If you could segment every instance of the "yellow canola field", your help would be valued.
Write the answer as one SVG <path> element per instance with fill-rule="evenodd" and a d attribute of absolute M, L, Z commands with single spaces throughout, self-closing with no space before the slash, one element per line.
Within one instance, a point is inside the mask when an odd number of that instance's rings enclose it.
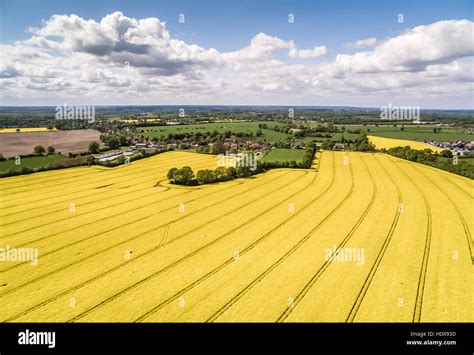
<path fill-rule="evenodd" d="M 41 127 L 25 128 L 21 127 L 23 128 L 0 128 L 0 133 L 13 133 L 17 132 L 17 129 L 21 130 L 18 132 L 40 132 L 53 131 L 57 131 L 57 129 L 55 128 L 49 129 L 46 127 Z"/>
<path fill-rule="evenodd" d="M 275 169 L 253 177 L 204 186 L 185 188 L 163 183 L 170 167 L 192 166 L 194 170 L 217 167 L 218 156 L 179 152 L 168 152 L 116 168 L 84 167 L 0 179 L 0 321 L 5 322 L 133 322 L 263 322 L 376 322 L 380 321 L 413 322 L 474 322 L 472 302 L 473 269 L 472 238 L 474 216 L 472 180 L 379 153 L 339 152 L 318 153 L 313 169 Z M 12 251 L 38 251 L 37 260 L 12 261 Z"/>
<path fill-rule="evenodd" d="M 375 145 L 378 150 L 383 148 L 388 149 L 393 147 L 402 146 L 402 147 L 409 146 L 413 149 L 421 150 L 430 148 L 434 152 L 441 152 L 442 149 L 431 145 L 416 141 L 389 138 L 369 135 L 368 137 L 370 142 L 371 142 Z"/>

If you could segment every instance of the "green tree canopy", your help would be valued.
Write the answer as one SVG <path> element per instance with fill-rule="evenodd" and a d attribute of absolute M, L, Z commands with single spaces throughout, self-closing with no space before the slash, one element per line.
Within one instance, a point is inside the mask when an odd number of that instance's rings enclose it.
<path fill-rule="evenodd" d="M 44 147 L 40 145 L 34 147 L 34 153 L 37 154 L 44 154 L 46 151 Z"/>
<path fill-rule="evenodd" d="M 91 141 L 89 145 L 89 152 L 93 154 L 99 153 L 100 149 L 99 143 L 95 141 Z"/>

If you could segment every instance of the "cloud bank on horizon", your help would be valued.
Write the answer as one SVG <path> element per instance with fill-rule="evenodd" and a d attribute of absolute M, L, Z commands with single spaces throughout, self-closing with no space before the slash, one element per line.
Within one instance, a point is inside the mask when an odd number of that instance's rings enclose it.
<path fill-rule="evenodd" d="M 467 20 L 445 20 L 410 28 L 390 38 L 365 38 L 344 45 L 357 51 L 351 54 L 338 54 L 332 59 L 328 59 L 329 48 L 323 43 L 315 43 L 314 48 L 298 48 L 293 40 L 286 40 L 262 32 L 249 39 L 248 45 L 235 51 L 223 52 L 184 41 L 172 36 L 166 27 L 166 23 L 155 17 L 140 19 L 131 18 L 120 12 L 114 12 L 97 21 L 73 15 L 53 15 L 38 28 L 30 28 L 31 38 L 0 46 L 3 56 L 0 66 L 1 97 L 4 105 L 57 105 L 67 103 L 104 105 L 117 104 L 259 104 L 379 106 L 389 102 L 432 108 L 473 108 L 472 98 L 474 77 L 474 22 Z"/>

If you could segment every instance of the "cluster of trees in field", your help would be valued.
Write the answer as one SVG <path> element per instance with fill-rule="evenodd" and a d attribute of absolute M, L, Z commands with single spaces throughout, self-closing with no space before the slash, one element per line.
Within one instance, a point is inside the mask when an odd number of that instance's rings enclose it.
<path fill-rule="evenodd" d="M 326 138 L 330 138 L 336 133 L 343 133 L 345 132 L 353 134 L 360 134 L 363 130 L 359 128 L 353 129 L 347 129 L 344 126 L 340 127 L 335 125 L 331 122 L 322 124 L 312 125 L 301 123 L 288 122 L 286 125 L 275 125 L 268 128 L 275 131 L 293 135 L 295 138 L 310 137 Z M 370 132 L 370 129 L 366 130 Z"/>
<path fill-rule="evenodd" d="M 254 170 L 247 166 L 225 167 L 219 167 L 214 170 L 208 169 L 199 170 L 195 175 L 191 167 L 187 166 L 180 168 L 171 168 L 168 172 L 167 177 L 170 183 L 181 185 L 193 186 L 230 180 L 238 178 L 246 177 L 266 171 L 270 169 L 286 167 L 297 168 L 310 168 L 316 151 L 316 147 L 315 143 L 311 142 L 306 145 L 305 152 L 302 162 L 290 161 L 265 162 L 257 161 L 257 162 Z"/>
<path fill-rule="evenodd" d="M 223 140 L 232 136 L 239 138 L 252 138 L 259 137 L 263 134 L 260 128 L 254 132 L 250 131 L 246 132 L 234 132 L 227 130 L 222 132 L 218 132 L 217 130 L 201 132 L 197 131 L 191 132 L 179 132 L 163 134 L 159 140 L 165 143 L 175 141 L 180 141 L 185 139 L 189 141 L 193 141 L 203 145 L 207 145 L 208 144 L 216 141 Z M 141 128 L 141 130 L 137 130 L 137 134 L 142 138 L 146 138 L 143 134 L 147 132 Z M 149 129 L 148 132 L 161 133 L 156 130 Z M 202 128 L 205 129 L 204 125 Z"/>
<path fill-rule="evenodd" d="M 121 146 L 125 146 L 130 145 L 132 139 L 129 135 L 121 134 L 101 134 L 100 136 L 100 140 L 110 149 L 115 149 L 120 147 Z"/>
<path fill-rule="evenodd" d="M 21 158 L 28 157 L 32 157 L 44 155 L 46 152 L 48 156 L 49 155 L 55 154 L 55 148 L 52 146 L 48 146 L 46 150 L 42 145 L 38 145 L 34 147 L 33 152 L 32 154 L 20 155 Z M 3 161 L 7 160 L 0 152 L 0 162 Z M 13 157 L 9 159 L 15 159 L 15 157 Z"/>
<path fill-rule="evenodd" d="M 38 145 L 36 146 L 35 146 L 33 151 L 35 155 L 42 155 L 46 153 L 49 155 L 53 154 L 55 153 L 55 149 L 53 146 L 49 146 L 45 149 L 43 146 L 39 145 Z"/>
<path fill-rule="evenodd" d="M 261 172 L 265 170 L 262 164 L 257 163 L 256 169 L 254 170 L 247 166 L 227 167 L 218 167 L 214 170 L 208 169 L 204 169 L 198 170 L 196 174 L 193 171 L 191 167 L 187 166 L 180 168 L 171 168 L 167 175 L 168 180 L 173 184 L 193 186 L 218 182 L 231 180 L 233 179 L 247 177 Z"/>
<path fill-rule="evenodd" d="M 362 133 L 352 141 L 344 141 L 344 149 L 352 151 L 375 151 L 375 145 L 369 141 L 368 136 L 364 133 Z M 336 149 L 341 145 L 333 141 L 327 140 L 321 144 L 321 148 L 327 150 L 332 150 Z"/>
<path fill-rule="evenodd" d="M 400 147 L 400 146 L 387 149 L 381 149 L 382 152 L 387 153 L 393 156 L 411 161 L 420 163 L 451 172 L 463 176 L 474 179 L 474 165 L 461 161 L 463 160 L 459 158 L 456 165 L 454 160 L 445 159 L 448 158 L 452 158 L 452 153 L 447 150 L 443 151 L 439 154 L 434 152 L 430 149 L 418 150 L 413 149 L 409 146 Z"/>

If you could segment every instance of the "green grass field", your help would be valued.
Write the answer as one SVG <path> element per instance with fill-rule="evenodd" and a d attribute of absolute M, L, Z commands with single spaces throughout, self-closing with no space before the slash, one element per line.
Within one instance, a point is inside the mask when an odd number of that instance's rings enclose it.
<path fill-rule="evenodd" d="M 216 131 L 220 133 L 227 131 L 235 133 L 254 132 L 258 130 L 258 124 L 266 123 L 270 127 L 277 125 L 283 125 L 282 123 L 274 122 L 261 122 L 225 122 L 187 125 L 171 126 L 137 127 L 137 131 L 141 133 L 141 130 L 144 130 L 143 135 L 150 138 L 167 136 L 170 133 L 176 134 L 177 133 L 194 133 L 199 132 L 204 133 Z M 285 141 L 290 135 L 281 132 L 277 132 L 269 129 L 262 129 L 262 134 L 261 138 L 274 141 Z"/>
<path fill-rule="evenodd" d="M 341 141 L 343 135 L 346 141 L 347 140 L 352 140 L 358 137 L 360 135 L 358 134 L 344 132 L 346 133 L 337 133 L 333 134 L 331 138 L 325 137 L 314 137 L 310 136 L 301 138 L 299 138 L 296 140 L 307 142 L 315 141 L 316 142 L 323 142 L 328 140 L 333 141 L 337 141 L 337 142 Z"/>
<path fill-rule="evenodd" d="M 66 157 L 59 155 L 50 155 L 46 156 L 31 157 L 21 158 L 19 166 L 15 164 L 15 160 L 7 160 L 0 162 L 0 173 L 4 173 L 10 170 L 16 171 L 20 171 L 23 167 L 27 167 L 33 169 L 42 167 L 46 167 L 49 163 L 59 161 L 65 159 Z"/>
<path fill-rule="evenodd" d="M 303 159 L 305 151 L 301 149 L 293 149 L 277 148 L 273 148 L 273 149 L 261 159 L 266 162 L 272 162 L 281 161 L 279 162 L 288 161 L 292 161 L 301 162 Z"/>
<path fill-rule="evenodd" d="M 348 130 L 358 129 L 365 130 L 370 130 L 370 134 L 372 135 L 390 138 L 420 141 L 455 141 L 460 140 L 469 141 L 474 140 L 474 135 L 465 133 L 463 128 L 447 127 L 441 127 L 429 125 L 429 126 L 422 125 L 418 126 L 412 126 L 404 125 L 404 131 L 400 130 L 402 124 L 397 124 L 397 128 L 392 125 L 379 125 L 378 127 L 374 125 L 369 125 L 365 126 L 361 125 L 338 125 L 343 126 Z M 437 133 L 433 133 L 433 128 L 441 128 L 441 132 Z"/>
<path fill-rule="evenodd" d="M 474 165 L 474 157 L 459 157 L 458 160 L 458 162 L 465 162 L 471 165 Z M 452 163 L 453 159 L 452 158 L 448 158 L 438 157 L 439 160 L 444 161 L 451 163 Z"/>

